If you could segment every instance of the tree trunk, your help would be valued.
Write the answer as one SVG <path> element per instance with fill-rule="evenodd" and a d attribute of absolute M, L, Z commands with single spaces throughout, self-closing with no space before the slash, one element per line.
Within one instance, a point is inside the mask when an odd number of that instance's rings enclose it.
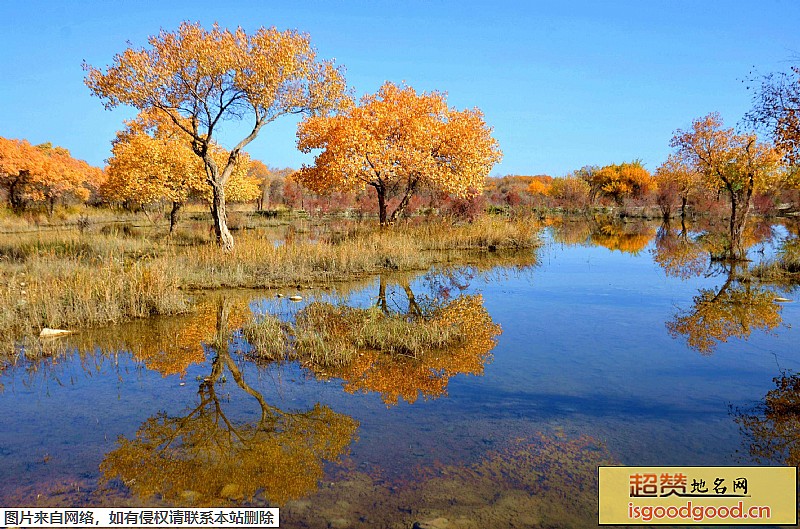
<path fill-rule="evenodd" d="M 416 189 L 418 179 L 413 179 L 415 180 L 410 181 L 406 189 L 405 194 L 402 199 L 398 205 L 392 213 L 389 219 L 389 223 L 392 224 L 396 221 L 397 217 L 404 212 L 406 208 L 410 201 L 411 197 Z"/>
<path fill-rule="evenodd" d="M 422 312 L 409 285 L 407 281 L 404 281 L 402 285 L 407 297 L 409 305 L 408 308 L 408 314 L 418 317 L 422 317 Z"/>
<path fill-rule="evenodd" d="M 224 251 L 229 252 L 233 250 L 234 244 L 234 240 L 227 226 L 227 217 L 226 208 L 224 186 L 214 183 L 212 187 L 213 194 L 211 210 L 213 219 L 216 238 L 218 244 Z"/>
<path fill-rule="evenodd" d="M 751 205 L 749 196 L 741 200 L 739 206 L 739 210 L 735 219 L 732 218 L 731 227 L 731 240 L 732 258 L 735 260 L 746 260 L 746 249 L 744 245 L 744 233 Z"/>
<path fill-rule="evenodd" d="M 9 186 L 8 196 L 9 202 L 12 207 L 15 211 L 21 211 L 24 207 L 24 200 L 21 195 L 22 179 L 18 177 L 11 182 Z"/>
<path fill-rule="evenodd" d="M 173 200 L 169 218 L 170 222 L 169 234 L 172 235 L 177 224 L 179 215 L 179 211 L 182 207 L 182 203 L 178 201 L 174 201 Z"/>
<path fill-rule="evenodd" d="M 385 192 L 384 188 L 381 186 L 375 186 L 376 191 L 378 196 L 379 216 L 379 222 L 381 227 L 388 226 L 387 211 Z"/>
<path fill-rule="evenodd" d="M 51 196 L 48 200 L 48 218 L 52 218 L 54 211 L 55 204 L 56 200 L 56 196 Z"/>
<path fill-rule="evenodd" d="M 681 215 L 682 223 L 685 219 L 687 201 L 687 198 L 685 195 L 681 197 Z"/>
<path fill-rule="evenodd" d="M 732 260 L 746 260 L 746 249 L 744 246 L 744 232 L 747 220 L 751 207 L 752 186 L 748 186 L 746 190 L 737 192 L 730 188 L 728 189 L 731 203 L 731 212 L 729 224 L 729 235 L 730 239 L 729 258 Z"/>

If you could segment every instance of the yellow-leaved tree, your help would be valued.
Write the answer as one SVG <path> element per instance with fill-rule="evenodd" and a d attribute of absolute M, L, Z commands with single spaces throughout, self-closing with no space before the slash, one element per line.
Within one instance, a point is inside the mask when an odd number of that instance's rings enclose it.
<path fill-rule="evenodd" d="M 666 219 L 668 219 L 671 211 L 671 201 L 676 194 L 681 201 L 681 220 L 685 221 L 686 206 L 690 197 L 701 192 L 704 187 L 702 176 L 697 169 L 675 154 L 671 154 L 664 163 L 657 168 L 654 176 L 659 193 L 659 200 Z"/>
<path fill-rule="evenodd" d="M 751 207 L 751 199 L 754 192 L 767 190 L 780 179 L 779 164 L 780 156 L 772 146 L 758 141 L 755 134 L 736 134 L 732 128 L 725 128 L 719 113 L 712 113 L 693 122 L 690 130 L 677 130 L 669 144 L 676 149 L 676 157 L 691 170 L 700 174 L 705 185 L 715 191 L 726 192 L 730 202 L 729 239 L 725 254 L 729 259 L 737 260 L 746 258 L 743 235 Z"/>
<path fill-rule="evenodd" d="M 227 226 L 225 187 L 235 169 L 242 149 L 256 138 L 263 126 L 286 114 L 321 114 L 349 103 L 342 73 L 332 62 L 318 60 L 307 35 L 292 30 L 280 31 L 275 28 L 261 28 L 249 35 L 241 28 L 231 31 L 215 25 L 208 31 L 198 23 L 183 22 L 175 32 L 162 31 L 148 39 L 148 47 L 140 49 L 130 48 L 114 57 L 114 62 L 105 72 L 85 64 L 87 86 L 111 108 L 121 105 L 129 105 L 140 110 L 153 109 L 164 114 L 189 138 L 193 153 L 203 161 L 207 183 L 212 191 L 212 212 L 218 244 L 227 251 L 232 250 L 234 242 Z M 215 135 L 223 121 L 250 119 L 245 135 L 221 159 L 214 154 Z"/>
<path fill-rule="evenodd" d="M 592 190 L 591 195 L 593 198 L 599 193 L 613 198 L 617 204 L 622 204 L 624 198 L 640 196 L 648 191 L 652 186 L 652 179 L 650 174 L 643 166 L 641 161 L 636 161 L 608 165 L 596 170 L 588 171 L 584 174 Z"/>
<path fill-rule="evenodd" d="M 404 210 L 415 192 L 425 187 L 464 198 L 480 192 L 493 165 L 501 160 L 502 152 L 478 109 L 459 111 L 447 106 L 445 95 L 438 92 L 418 94 L 413 88 L 386 82 L 375 95 L 365 95 L 358 106 L 349 107 L 336 116 L 312 116 L 305 119 L 298 127 L 298 148 L 305 153 L 321 148 L 313 166 L 304 166 L 297 177 L 302 184 L 316 192 L 362 190 L 370 185 L 376 190 L 381 226 L 392 224 Z M 389 213 L 389 201 L 393 199 L 399 200 Z"/>
<path fill-rule="evenodd" d="M 165 200 L 171 202 L 170 221 L 170 234 L 177 223 L 179 209 L 190 197 L 200 197 L 213 204 L 212 190 L 207 184 L 204 162 L 193 153 L 190 141 L 180 128 L 164 114 L 150 110 L 142 112 L 135 120 L 127 122 L 125 130 L 118 132 L 112 146 L 112 156 L 108 161 L 108 177 L 102 189 L 103 194 L 107 199 L 131 201 L 144 205 Z M 246 201 L 256 199 L 260 195 L 259 181 L 247 174 L 249 156 L 241 151 L 224 188 L 227 201 Z M 221 164 L 228 155 L 225 150 L 212 143 L 210 149 L 212 158 Z"/>
<path fill-rule="evenodd" d="M 31 145 L 28 141 L 0 138 L 0 187 L 5 189 L 9 202 L 13 208 L 18 210 L 24 208 L 27 203 L 34 202 L 45 203 L 51 216 L 57 201 L 71 196 L 80 201 L 84 201 L 89 197 L 91 189 L 96 189 L 104 177 L 102 170 L 83 161 L 73 158 L 67 149 L 47 143 L 35 146 Z"/>

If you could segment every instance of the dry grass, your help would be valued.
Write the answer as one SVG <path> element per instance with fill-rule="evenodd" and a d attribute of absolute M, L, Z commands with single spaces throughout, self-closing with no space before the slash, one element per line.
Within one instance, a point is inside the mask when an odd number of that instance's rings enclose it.
<path fill-rule="evenodd" d="M 208 228 L 190 228 L 181 236 L 172 238 L 139 229 L 119 227 L 100 229 L 22 233 L 6 236 L 0 244 L 0 341 L 7 351 L 20 337 L 37 335 L 42 327 L 74 328 L 100 325 L 158 314 L 173 314 L 187 310 L 185 290 L 233 287 L 258 288 L 331 284 L 387 271 L 424 270 L 439 263 L 474 263 L 476 256 L 505 258 L 498 250 L 533 248 L 538 245 L 537 227 L 532 221 L 483 218 L 473 223 L 456 225 L 440 220 L 379 230 L 374 224 L 344 223 L 303 224 L 299 227 L 239 231 L 233 253 L 225 254 L 207 238 Z M 536 261 L 533 252 L 528 252 L 525 265 Z"/>
<path fill-rule="evenodd" d="M 244 233 L 237 238 L 234 252 L 225 255 L 212 245 L 196 247 L 193 252 L 175 256 L 179 267 L 183 272 L 186 286 L 190 288 L 247 287 L 255 288 L 274 287 L 299 284 L 308 285 L 333 282 L 384 271 L 423 270 L 441 262 L 457 262 L 474 256 L 474 251 L 489 251 L 532 248 L 538 245 L 537 233 L 539 228 L 531 222 L 486 218 L 475 223 L 459 225 L 436 221 L 415 226 L 397 226 L 391 229 L 381 230 L 360 224 L 352 224 L 343 229 L 333 229 L 315 238 L 296 236 L 282 244 L 276 244 L 274 239 L 257 232 Z M 472 255 L 463 254 L 471 250 Z"/>

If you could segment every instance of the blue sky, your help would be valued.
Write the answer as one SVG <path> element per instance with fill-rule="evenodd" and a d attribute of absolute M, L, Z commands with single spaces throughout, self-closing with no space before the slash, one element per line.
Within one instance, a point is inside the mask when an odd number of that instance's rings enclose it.
<path fill-rule="evenodd" d="M 130 43 L 139 48 L 161 28 L 172 30 L 183 20 L 254 30 L 262 25 L 308 32 L 321 58 L 334 58 L 346 68 L 347 80 L 358 95 L 374 92 L 384 81 L 405 82 L 419 90 L 447 91 L 449 104 L 458 108 L 481 108 L 505 155 L 492 174 L 550 174 L 557 177 L 581 166 L 642 159 L 651 171 L 668 155 L 671 132 L 712 111 L 720 112 L 728 125 L 736 125 L 752 103 L 744 81 L 751 72 L 786 71 L 800 53 L 800 0 L 724 1 L 571 1 L 531 2 L 403 1 L 210 2 L 134 1 L 48 1 L 0 0 L 0 72 L 0 136 L 60 144 L 91 163 L 100 166 L 109 155 L 110 141 L 125 119 L 135 115 L 129 108 L 107 111 L 83 84 L 82 61 L 103 68 Z M 295 121 L 286 118 L 265 128 L 247 151 L 269 165 L 298 167 L 311 159 L 295 150 Z M 233 123 L 225 129 L 230 138 L 238 134 Z"/>

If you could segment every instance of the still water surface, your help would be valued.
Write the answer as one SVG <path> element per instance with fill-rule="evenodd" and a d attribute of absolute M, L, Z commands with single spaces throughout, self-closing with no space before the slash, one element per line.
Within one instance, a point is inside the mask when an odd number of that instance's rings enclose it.
<path fill-rule="evenodd" d="M 70 338 L 68 351 L 45 360 L 20 361 L 0 374 L 0 505 L 167 505 L 281 504 L 287 526 L 409 526 L 413 521 L 443 517 L 460 528 L 486 525 L 532 527 L 560 522 L 579 527 L 596 521 L 595 465 L 612 462 L 634 465 L 734 465 L 753 462 L 750 452 L 751 434 L 741 426 L 776 385 L 774 378 L 800 370 L 800 304 L 774 302 L 775 297 L 797 298 L 795 291 L 750 281 L 746 270 L 730 270 L 703 257 L 674 259 L 676 240 L 656 239 L 653 226 L 625 244 L 551 229 L 542 234 L 546 244 L 533 255 L 497 257 L 504 264 L 369 279 L 331 291 L 305 291 L 299 304 L 272 292 L 237 291 L 200 297 L 196 315 L 160 319 L 82 333 Z M 447 304 L 477 294 L 492 321 L 503 329 L 490 353 L 419 376 L 412 362 L 371 371 L 372 379 L 288 362 L 274 363 L 255 358 L 236 329 L 255 314 L 274 314 L 290 322 L 313 300 L 332 300 L 361 308 L 383 303 L 387 311 L 410 313 L 411 302 Z M 779 227 L 757 247 L 767 252 L 787 233 Z M 231 333 L 226 347 L 213 346 L 222 319 Z M 723 306 L 715 313 L 697 300 L 704 296 Z M 729 309 L 744 299 L 745 313 Z"/>

